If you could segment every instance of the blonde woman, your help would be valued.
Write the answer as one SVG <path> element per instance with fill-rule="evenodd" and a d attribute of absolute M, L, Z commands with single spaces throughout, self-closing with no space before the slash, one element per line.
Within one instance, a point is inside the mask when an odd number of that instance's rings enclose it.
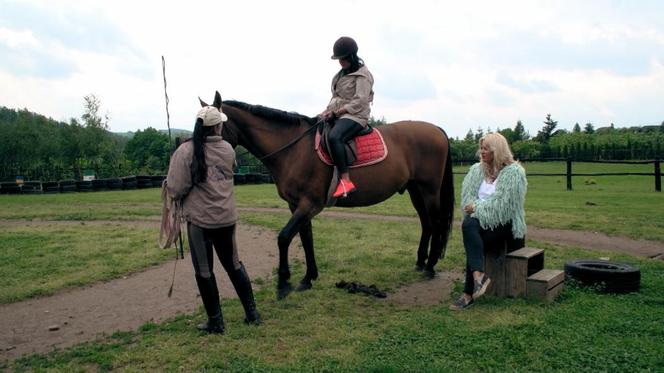
<path fill-rule="evenodd" d="M 472 165 L 465 177 L 462 186 L 462 210 L 464 218 L 462 225 L 463 240 L 467 259 L 464 294 L 449 307 L 455 310 L 462 310 L 473 304 L 475 300 L 484 294 L 491 282 L 484 272 L 484 255 L 485 243 L 505 240 L 509 238 L 523 239 L 526 233 L 524 205 L 527 186 L 525 171 L 521 165 L 515 161 L 506 139 L 500 133 L 490 133 L 480 138 L 478 154 L 481 162 Z"/>

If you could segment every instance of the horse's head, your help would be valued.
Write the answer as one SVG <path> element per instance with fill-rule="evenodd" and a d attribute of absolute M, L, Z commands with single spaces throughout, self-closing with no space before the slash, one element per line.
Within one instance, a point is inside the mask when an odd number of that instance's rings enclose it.
<path fill-rule="evenodd" d="M 235 148 L 238 144 L 238 140 L 236 131 L 233 131 L 233 128 L 237 128 L 231 116 L 227 115 L 228 120 L 222 124 L 222 137 L 228 142 Z M 216 90 L 214 100 L 212 106 L 216 108 L 221 112 L 222 110 L 222 99 L 220 93 Z M 202 107 L 210 106 L 199 97 L 199 101 Z M 227 112 L 223 114 L 228 114 Z"/>

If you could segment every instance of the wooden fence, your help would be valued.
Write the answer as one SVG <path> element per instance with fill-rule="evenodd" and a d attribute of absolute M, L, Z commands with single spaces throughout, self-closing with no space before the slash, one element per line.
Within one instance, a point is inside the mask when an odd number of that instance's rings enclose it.
<path fill-rule="evenodd" d="M 532 162 L 551 162 L 556 161 L 561 162 L 566 162 L 566 173 L 528 173 L 528 176 L 565 176 L 567 181 L 567 190 L 572 190 L 572 177 L 577 176 L 654 176 L 655 188 L 656 192 L 661 192 L 661 169 L 660 165 L 661 161 L 659 159 L 638 161 L 623 161 L 593 160 L 575 161 L 578 163 L 592 163 L 615 164 L 627 164 L 631 165 L 646 164 L 654 164 L 654 173 L 634 172 L 597 173 L 573 173 L 573 162 L 571 159 L 559 158 L 542 158 L 540 159 L 531 159 L 519 160 L 523 163 Z M 454 163 L 456 164 L 473 163 L 478 160 L 455 160 Z M 454 174 L 466 174 L 460 172 Z"/>

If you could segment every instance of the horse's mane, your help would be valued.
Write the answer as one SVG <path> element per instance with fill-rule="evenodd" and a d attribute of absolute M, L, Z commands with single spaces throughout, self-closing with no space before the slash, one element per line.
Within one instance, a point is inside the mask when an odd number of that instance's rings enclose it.
<path fill-rule="evenodd" d="M 286 122 L 292 124 L 298 124 L 302 120 L 312 125 L 317 121 L 313 118 L 294 112 L 289 112 L 260 105 L 254 105 L 238 101 L 230 100 L 224 100 L 223 104 L 243 110 L 260 117 L 268 119 Z"/>

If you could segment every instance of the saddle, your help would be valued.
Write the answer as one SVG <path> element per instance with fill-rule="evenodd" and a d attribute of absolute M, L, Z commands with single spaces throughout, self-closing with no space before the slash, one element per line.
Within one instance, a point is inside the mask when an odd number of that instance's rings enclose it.
<path fill-rule="evenodd" d="M 379 163 L 387 157 L 388 151 L 380 132 L 370 127 L 368 127 L 357 134 L 355 138 L 348 141 L 345 145 L 345 155 L 349 168 L 356 168 Z M 329 147 L 328 136 L 332 126 L 327 122 L 321 129 L 317 131 L 314 143 L 316 152 L 321 160 L 326 164 L 332 166 L 334 165 L 332 158 L 329 151 Z"/>

